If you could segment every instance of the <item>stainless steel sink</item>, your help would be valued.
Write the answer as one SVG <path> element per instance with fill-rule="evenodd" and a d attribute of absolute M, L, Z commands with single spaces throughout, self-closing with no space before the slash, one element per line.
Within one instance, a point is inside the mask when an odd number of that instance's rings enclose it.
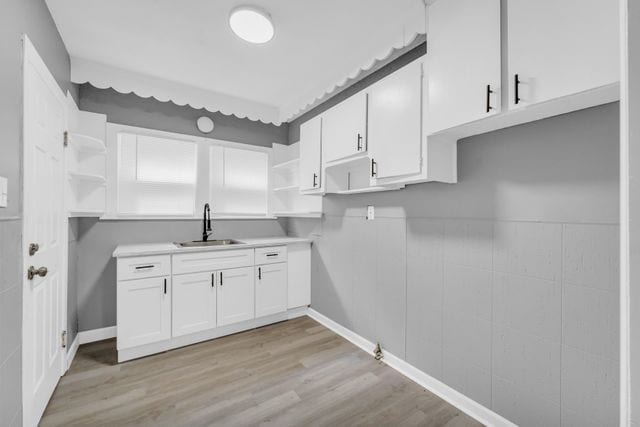
<path fill-rule="evenodd" d="M 232 239 L 222 239 L 218 240 L 198 241 L 183 242 L 175 243 L 177 247 L 199 247 L 218 246 L 242 244 L 243 242 Z"/>

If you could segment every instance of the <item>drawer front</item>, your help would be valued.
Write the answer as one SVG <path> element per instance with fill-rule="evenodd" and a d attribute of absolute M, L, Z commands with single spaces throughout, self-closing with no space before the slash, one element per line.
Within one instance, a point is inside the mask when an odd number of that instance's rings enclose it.
<path fill-rule="evenodd" d="M 253 249 L 244 249 L 240 250 L 217 251 L 183 254 L 177 254 L 173 256 L 173 274 L 179 274 L 201 272 L 209 272 L 222 269 L 254 266 L 254 253 Z"/>
<path fill-rule="evenodd" d="M 255 257 L 256 265 L 273 264 L 273 263 L 286 262 L 287 260 L 287 246 L 274 246 L 276 247 L 255 248 Z"/>
<path fill-rule="evenodd" d="M 117 260 L 117 281 L 138 279 L 155 277 L 169 275 L 171 274 L 171 263 L 169 255 L 159 255 L 157 256 L 147 256 L 141 257 L 119 258 Z"/>

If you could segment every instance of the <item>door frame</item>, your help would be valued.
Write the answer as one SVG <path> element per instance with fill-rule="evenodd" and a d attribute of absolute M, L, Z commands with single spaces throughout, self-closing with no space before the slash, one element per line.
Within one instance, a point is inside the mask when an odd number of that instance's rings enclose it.
<path fill-rule="evenodd" d="M 40 414 L 33 414 L 33 394 L 31 388 L 27 385 L 25 355 L 30 349 L 26 347 L 29 339 L 26 323 L 27 303 L 25 296 L 26 290 L 29 283 L 26 273 L 28 261 L 28 243 L 25 238 L 27 223 L 25 219 L 26 210 L 24 200 L 28 197 L 26 193 L 25 166 L 28 160 L 24 149 L 26 141 L 25 135 L 26 125 L 26 104 L 24 99 L 27 81 L 25 75 L 27 63 L 34 67 L 40 74 L 49 88 L 53 91 L 59 93 L 59 97 L 63 106 L 64 128 L 68 128 L 68 116 L 67 101 L 64 93 L 40 56 L 27 34 L 23 34 L 21 38 L 22 43 L 21 82 L 21 129 L 20 146 L 22 158 L 21 184 L 22 196 L 21 216 L 22 220 L 21 258 L 21 270 L 23 291 L 22 308 L 21 342 L 22 346 L 22 370 L 21 374 L 22 394 L 22 408 L 23 414 L 22 421 L 24 426 L 35 426 L 40 420 Z M 60 328 L 61 332 L 67 330 L 68 255 L 68 218 L 66 214 L 66 186 L 63 185 L 61 221 L 61 238 L 60 275 L 61 275 Z M 67 336 L 66 348 L 62 349 L 63 355 L 60 359 L 60 365 L 57 371 L 60 377 L 65 373 L 67 365 L 67 352 L 69 345 Z M 66 170 L 66 156 L 63 149 L 62 160 L 63 173 Z"/>

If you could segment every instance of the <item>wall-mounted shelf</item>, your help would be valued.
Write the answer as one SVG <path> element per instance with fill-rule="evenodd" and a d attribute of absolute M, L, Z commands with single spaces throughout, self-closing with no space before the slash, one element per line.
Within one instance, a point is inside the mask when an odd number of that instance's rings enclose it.
<path fill-rule="evenodd" d="M 273 162 L 271 178 L 273 183 L 272 200 L 271 206 L 275 216 L 280 217 L 317 218 L 322 217 L 322 198 L 317 196 L 311 196 L 300 193 L 300 160 L 299 143 L 295 143 L 290 145 L 273 144 Z"/>
<path fill-rule="evenodd" d="M 69 179 L 72 181 L 76 180 L 77 181 L 81 181 L 95 183 L 103 186 L 106 182 L 106 178 L 103 176 L 95 174 L 81 173 L 69 171 Z"/>
<path fill-rule="evenodd" d="M 68 140 L 69 144 L 79 152 L 94 153 L 100 154 L 101 153 L 106 153 L 106 148 L 104 142 L 98 138 L 86 135 L 75 133 L 70 132 L 68 135 Z"/>

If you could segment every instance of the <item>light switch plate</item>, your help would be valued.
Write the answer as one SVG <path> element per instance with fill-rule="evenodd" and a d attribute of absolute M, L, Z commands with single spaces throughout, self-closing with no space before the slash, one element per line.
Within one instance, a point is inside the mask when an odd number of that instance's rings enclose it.
<path fill-rule="evenodd" d="M 3 177 L 0 177 L 0 208 L 6 208 L 8 203 L 8 182 L 7 178 Z"/>
<path fill-rule="evenodd" d="M 369 220 L 374 220 L 375 216 L 374 206 L 370 205 L 368 206 L 367 207 L 367 214 L 366 219 Z"/>

